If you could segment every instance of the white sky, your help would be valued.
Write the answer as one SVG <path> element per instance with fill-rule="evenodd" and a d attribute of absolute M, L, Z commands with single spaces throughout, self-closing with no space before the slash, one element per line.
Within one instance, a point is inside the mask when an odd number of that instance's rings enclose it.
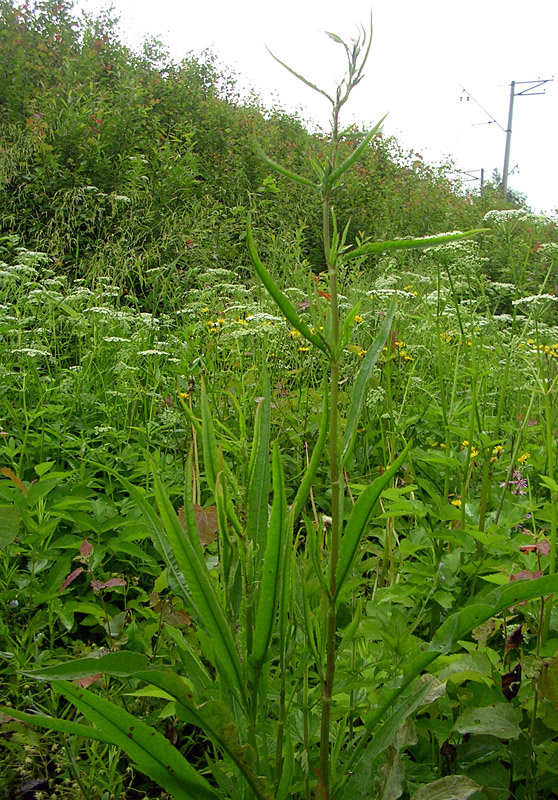
<path fill-rule="evenodd" d="M 328 128 L 329 112 L 328 101 L 310 90 L 281 68 L 267 52 L 266 45 L 283 61 L 329 92 L 344 73 L 343 50 L 323 33 L 330 30 L 350 40 L 360 23 L 367 27 L 372 7 L 374 27 L 372 50 L 366 73 L 342 119 L 342 124 L 356 123 L 370 127 L 389 111 L 383 132 L 395 135 L 406 149 L 419 150 L 430 163 L 452 155 L 460 170 L 484 170 L 488 179 L 495 167 L 502 173 L 506 135 L 472 100 L 460 102 L 461 84 L 506 130 L 511 83 L 556 77 L 556 81 L 545 85 L 546 95 L 515 97 L 510 163 L 510 188 L 526 193 L 530 205 L 536 210 L 554 214 L 558 208 L 558 0 L 402 0 L 235 0 L 111 0 L 120 18 L 122 39 L 135 47 L 146 34 L 162 39 L 177 61 L 189 52 L 196 54 L 209 47 L 240 75 L 242 83 L 255 87 L 267 104 L 274 100 L 287 110 L 302 109 L 304 116 Z M 93 12 L 108 5 L 103 0 L 78 0 L 75 5 Z"/>

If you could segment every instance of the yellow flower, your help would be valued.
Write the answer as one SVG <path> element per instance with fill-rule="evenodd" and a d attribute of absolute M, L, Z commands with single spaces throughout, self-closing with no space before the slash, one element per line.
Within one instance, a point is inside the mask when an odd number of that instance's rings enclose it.
<path fill-rule="evenodd" d="M 307 352 L 310 348 L 306 346 L 302 346 L 298 348 L 299 352 Z"/>
<path fill-rule="evenodd" d="M 201 313 L 208 313 L 210 309 L 208 308 L 210 307 L 205 307 L 201 309 Z"/>
<path fill-rule="evenodd" d="M 289 335 L 293 338 L 297 338 L 301 336 L 300 331 L 299 331 L 296 329 L 292 329 L 289 331 Z"/>
<path fill-rule="evenodd" d="M 360 357 L 364 357 L 367 351 L 366 349 L 362 348 L 358 351 L 357 355 Z"/>
<path fill-rule="evenodd" d="M 246 325 L 248 324 L 246 320 L 241 318 L 237 318 L 235 321 L 240 324 L 244 326 L 248 326 Z"/>
<path fill-rule="evenodd" d="M 525 452 L 517 459 L 519 463 L 524 464 L 530 458 L 530 454 L 529 452 Z"/>
<path fill-rule="evenodd" d="M 180 391 L 182 392 L 178 392 L 178 397 L 182 400 L 186 400 L 188 396 L 188 393 L 186 392 Z"/>
<path fill-rule="evenodd" d="M 473 458 L 480 454 L 478 453 L 480 452 L 474 445 L 471 449 L 471 458 Z"/>
<path fill-rule="evenodd" d="M 363 321 L 363 317 L 359 314 L 357 314 L 354 318 L 354 322 L 357 323 L 359 323 Z"/>
<path fill-rule="evenodd" d="M 459 508 L 462 504 L 462 502 L 461 498 L 455 498 L 450 501 L 451 504 Z"/>

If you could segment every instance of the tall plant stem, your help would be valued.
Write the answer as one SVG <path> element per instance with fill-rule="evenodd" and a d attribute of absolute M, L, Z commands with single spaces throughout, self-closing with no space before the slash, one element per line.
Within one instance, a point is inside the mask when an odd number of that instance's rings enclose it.
<path fill-rule="evenodd" d="M 336 587 L 336 571 L 338 561 L 342 522 L 341 515 L 341 483 L 339 457 L 339 436 L 338 399 L 340 367 L 339 362 L 339 320 L 337 264 L 331 258 L 330 217 L 331 196 L 330 191 L 326 190 L 323 197 L 323 239 L 326 262 L 329 274 L 331 325 L 330 341 L 332 356 L 330 372 L 330 391 L 329 396 L 330 416 L 329 445 L 330 479 L 332 496 L 331 503 L 331 525 L 329 563 L 329 595 L 327 599 L 326 660 L 322 686 L 322 703 L 320 749 L 320 772 L 326 799 L 329 792 L 329 775 L 330 763 L 329 743 L 331 708 L 335 671 L 336 650 L 335 643 L 336 619 L 335 597 Z M 334 112 L 333 139 L 331 166 L 335 163 L 337 147 L 337 113 Z"/>

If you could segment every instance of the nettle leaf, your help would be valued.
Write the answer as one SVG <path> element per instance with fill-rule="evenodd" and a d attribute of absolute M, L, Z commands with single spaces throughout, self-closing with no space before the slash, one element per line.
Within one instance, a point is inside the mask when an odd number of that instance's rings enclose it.
<path fill-rule="evenodd" d="M 544 663 L 541 670 L 538 685 L 540 696 L 550 701 L 556 711 L 558 708 L 558 656 Z"/>
<path fill-rule="evenodd" d="M 520 725 L 523 715 L 522 710 L 506 703 L 495 703 L 485 707 L 466 709 L 456 721 L 453 729 L 462 734 L 484 734 L 503 739 L 514 739 L 519 737 L 521 733 Z"/>
<path fill-rule="evenodd" d="M 462 775 L 452 775 L 440 779 L 422 787 L 412 795 L 411 800 L 466 800 L 473 794 L 483 788 L 469 777 Z"/>
<path fill-rule="evenodd" d="M 15 507 L 0 507 L 0 548 L 6 547 L 14 541 L 18 535 L 20 522 L 20 515 Z"/>

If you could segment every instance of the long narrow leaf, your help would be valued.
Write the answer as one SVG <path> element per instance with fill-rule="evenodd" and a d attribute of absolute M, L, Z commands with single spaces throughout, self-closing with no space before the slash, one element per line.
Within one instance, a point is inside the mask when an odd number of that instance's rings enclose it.
<path fill-rule="evenodd" d="M 191 599 L 189 588 L 183 573 L 178 564 L 162 523 L 156 512 L 145 498 L 143 491 L 121 476 L 114 473 L 117 478 L 133 500 L 142 514 L 143 520 L 147 525 L 154 546 L 164 559 L 174 583 L 174 592 L 190 605 Z"/>
<path fill-rule="evenodd" d="M 412 443 L 409 442 L 393 464 L 369 486 L 361 493 L 354 506 L 347 522 L 341 543 L 339 560 L 336 572 L 336 590 L 335 595 L 337 599 L 356 557 L 360 544 L 365 533 L 370 515 L 381 493 L 405 459 Z"/>
<path fill-rule="evenodd" d="M 254 765 L 255 753 L 249 745 L 241 744 L 239 730 L 231 709 L 221 701 L 209 701 L 199 706 L 193 704 L 187 688 L 181 678 L 170 670 L 151 670 L 139 673 L 135 676 L 156 686 L 175 699 L 177 716 L 183 721 L 198 727 L 234 762 L 253 791 L 258 800 L 272 800 L 272 793 L 263 776 L 258 775 Z"/>
<path fill-rule="evenodd" d="M 5 706 L 0 706 L 0 712 L 30 725 L 35 725 L 48 730 L 53 730 L 77 736 L 110 744 L 114 744 L 112 738 L 106 734 L 89 725 L 85 725 L 67 720 L 53 717 L 38 713 L 27 713 Z"/>
<path fill-rule="evenodd" d="M 344 259 L 347 260 L 382 252 L 394 250 L 407 249 L 422 249 L 441 245 L 450 242 L 456 241 L 470 237 L 485 231 L 487 229 L 474 229 L 463 233 L 443 234 L 431 237 L 406 239 L 368 243 L 349 251 L 344 255 Z"/>
<path fill-rule="evenodd" d="M 354 444 L 358 424 L 361 414 L 366 387 L 377 361 L 388 338 L 395 312 L 396 302 L 394 297 L 386 314 L 380 331 L 374 342 L 368 349 L 356 378 L 353 389 L 343 437 L 342 456 L 342 464 L 344 465 L 351 451 Z"/>
<path fill-rule="evenodd" d="M 220 795 L 186 760 L 165 736 L 116 705 L 93 693 L 69 683 L 55 683 L 54 688 L 76 706 L 81 713 L 116 745 L 120 747 L 138 767 L 143 772 L 177 800 L 219 800 Z"/>
<path fill-rule="evenodd" d="M 183 529 L 158 475 L 154 473 L 153 478 L 156 499 L 162 521 L 177 563 L 184 576 L 201 624 L 211 639 L 220 675 L 224 681 L 234 689 L 246 709 L 247 699 L 242 671 L 233 636 L 209 576 L 199 542 L 199 534 L 194 522 L 192 526 L 193 512 L 185 510 L 186 533 Z M 185 506 L 189 505 L 190 498 L 185 498 Z"/>
<path fill-rule="evenodd" d="M 292 504 L 290 513 L 292 518 L 293 525 L 298 517 L 307 498 L 321 460 L 329 430 L 328 419 L 329 421 L 329 409 L 327 392 L 323 392 L 323 398 L 322 414 L 320 420 L 318 438 L 313 451 L 308 465 L 302 479 Z"/>
<path fill-rule="evenodd" d="M 269 462 L 271 415 L 271 392 L 268 372 L 264 359 L 263 366 L 263 397 L 259 402 L 255 418 L 253 446 L 250 461 L 247 491 L 246 534 L 258 549 L 256 553 L 256 563 L 261 564 L 264 555 L 268 518 L 268 503 L 270 487 L 270 467 Z"/>
<path fill-rule="evenodd" d="M 269 166 L 274 170 L 285 177 L 306 186 L 313 188 L 317 188 L 315 183 L 309 179 L 299 175 L 287 169 L 280 164 L 269 157 L 263 150 L 254 137 L 253 141 L 253 145 L 259 157 Z"/>
<path fill-rule="evenodd" d="M 293 69 L 274 55 L 272 51 L 267 48 L 272 58 L 276 61 L 295 77 L 298 79 L 310 88 L 326 97 L 333 105 L 334 101 L 328 93 L 321 89 L 298 73 Z"/>
<path fill-rule="evenodd" d="M 253 236 L 251 226 L 250 217 L 248 217 L 247 228 L 247 243 L 249 254 L 257 274 L 267 290 L 286 318 L 302 335 L 316 347 L 327 355 L 329 354 L 328 348 L 325 342 L 318 336 L 312 332 L 308 326 L 298 315 L 294 307 L 275 283 L 259 258 Z"/>
<path fill-rule="evenodd" d="M 372 130 L 368 132 L 360 143 L 345 161 L 342 162 L 339 166 L 334 169 L 328 179 L 328 183 L 332 185 L 358 160 L 374 136 L 376 136 L 380 130 L 387 116 L 387 113 L 377 124 Z"/>
<path fill-rule="evenodd" d="M 275 442 L 273 454 L 273 492 L 274 496 L 267 535 L 267 543 L 261 576 L 261 585 L 257 605 L 252 653 L 249 659 L 257 675 L 266 658 L 271 638 L 273 626 L 276 617 L 280 583 L 280 568 L 283 549 L 283 538 L 286 532 L 286 502 L 283 469 L 278 446 Z"/>

